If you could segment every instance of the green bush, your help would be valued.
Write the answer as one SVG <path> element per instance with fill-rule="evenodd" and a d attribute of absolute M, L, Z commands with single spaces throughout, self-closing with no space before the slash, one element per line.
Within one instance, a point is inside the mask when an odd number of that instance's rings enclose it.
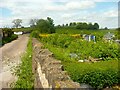
<path fill-rule="evenodd" d="M 14 34 L 13 34 L 9 37 L 4 37 L 2 40 L 2 45 L 3 45 L 12 41 L 18 38 L 18 36 Z"/>
<path fill-rule="evenodd" d="M 91 71 L 86 73 L 86 74 L 78 76 L 80 77 L 78 80 L 79 83 L 86 83 L 91 85 L 92 87 L 102 89 L 100 88 L 105 88 L 109 86 L 110 87 L 115 84 L 118 84 L 118 78 L 119 80 L 118 76 L 118 72 L 117 72 L 113 70 L 100 71 L 96 70 L 97 71 Z"/>
<path fill-rule="evenodd" d="M 31 37 L 38 38 L 39 38 L 39 32 L 37 31 L 32 31 L 31 35 L 30 33 Z"/>
<path fill-rule="evenodd" d="M 88 84 L 95 88 L 104 88 L 108 86 L 110 87 L 115 84 L 118 84 L 119 77 L 118 72 L 118 61 L 114 60 L 110 60 L 112 61 L 106 61 L 95 63 L 81 63 L 75 62 L 77 63 L 73 62 L 63 62 L 65 70 L 68 71 L 69 74 L 71 78 L 75 81 L 81 83 L 79 84 L 83 83 Z"/>

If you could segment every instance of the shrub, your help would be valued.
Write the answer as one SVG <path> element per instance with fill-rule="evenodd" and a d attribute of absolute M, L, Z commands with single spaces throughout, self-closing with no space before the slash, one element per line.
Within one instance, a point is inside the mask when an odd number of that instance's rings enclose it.
<path fill-rule="evenodd" d="M 13 34 L 9 37 L 4 37 L 2 40 L 2 45 L 3 45 L 12 41 L 18 38 L 18 36 L 14 34 Z"/>
<path fill-rule="evenodd" d="M 63 63 L 64 65 L 65 70 L 67 70 L 71 78 L 75 81 L 81 83 L 79 84 L 83 83 L 88 84 L 95 88 L 99 89 L 104 88 L 108 86 L 110 87 L 115 84 L 118 84 L 119 77 L 118 72 L 118 61 L 114 60 L 110 60 L 112 61 L 107 61 L 96 63 L 90 63 L 92 64 L 86 63 L 81 63 L 69 62 L 65 62 Z"/>
<path fill-rule="evenodd" d="M 106 71 L 91 71 L 86 73 L 86 74 L 78 76 L 80 77 L 78 80 L 79 83 L 86 83 L 91 85 L 92 87 L 97 88 L 104 88 L 108 86 L 110 87 L 115 84 L 118 84 L 118 73 L 116 71 L 108 70 Z"/>

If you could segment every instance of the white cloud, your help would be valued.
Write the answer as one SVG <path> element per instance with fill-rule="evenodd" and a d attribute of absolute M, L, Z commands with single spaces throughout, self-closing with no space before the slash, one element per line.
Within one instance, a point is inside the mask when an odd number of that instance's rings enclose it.
<path fill-rule="evenodd" d="M 95 2 L 91 1 L 80 1 L 78 2 L 68 2 L 66 5 L 67 8 L 72 9 L 86 9 L 95 7 Z"/>
<path fill-rule="evenodd" d="M 62 18 L 71 18 L 72 16 L 72 14 L 64 14 L 63 13 Z"/>
<path fill-rule="evenodd" d="M 99 22 L 103 26 L 109 26 L 110 20 L 111 22 L 115 22 L 116 19 L 112 18 L 113 20 L 109 17 L 116 17 L 117 14 L 116 11 L 112 10 L 109 11 L 104 13 L 97 13 L 85 11 L 88 9 L 97 7 L 95 2 L 116 1 L 118 0 L 73 0 L 75 1 L 71 0 L 0 0 L 0 7 L 3 7 L 8 9 L 11 10 L 11 16 L 7 18 L 6 18 L 0 16 L 0 26 L 4 26 L 9 25 L 7 26 L 12 26 L 12 20 L 18 18 L 23 19 L 23 25 L 27 26 L 29 21 L 29 19 L 34 18 L 47 18 L 45 17 L 49 16 L 54 19 L 55 24 L 70 23 L 68 22 L 79 21 L 97 22 Z M 114 27 L 116 23 L 113 23 L 113 25 Z M 62 4 L 59 4 L 59 2 L 62 2 Z"/>
<path fill-rule="evenodd" d="M 45 9 L 47 10 L 56 11 L 60 11 L 73 10 L 80 9 L 78 10 L 82 9 L 86 9 L 95 7 L 95 2 L 91 1 L 76 1 L 72 2 L 74 1 L 71 1 L 67 2 L 65 4 L 61 5 L 49 5 L 47 6 L 46 4 Z"/>
<path fill-rule="evenodd" d="M 104 13 L 103 15 L 107 17 L 118 17 L 118 10 L 111 10 L 109 11 Z"/>
<path fill-rule="evenodd" d="M 53 6 L 55 5 L 48 5 L 50 6 L 46 6 L 45 9 L 49 11 L 60 11 L 67 10 L 63 5 L 55 6 L 57 5 Z"/>

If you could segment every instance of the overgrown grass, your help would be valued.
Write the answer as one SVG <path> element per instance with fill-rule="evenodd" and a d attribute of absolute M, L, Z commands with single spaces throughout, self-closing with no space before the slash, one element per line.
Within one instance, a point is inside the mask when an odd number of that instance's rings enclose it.
<path fill-rule="evenodd" d="M 110 86 L 108 87 L 111 87 L 116 84 L 118 84 L 119 77 L 118 74 L 118 60 L 114 60 L 104 61 L 93 63 L 86 63 L 88 62 L 80 63 L 75 60 L 76 59 L 71 59 L 68 54 L 69 52 L 68 50 L 61 48 L 52 46 L 49 44 L 45 44 L 46 48 L 47 48 L 52 52 L 53 52 L 56 59 L 61 60 L 65 70 L 67 71 L 73 81 L 78 82 L 81 84 L 82 83 L 88 84 L 95 88 L 100 89 Z"/>
<path fill-rule="evenodd" d="M 32 89 L 34 84 L 34 77 L 32 71 L 32 39 L 30 38 L 28 43 L 26 52 L 21 59 L 22 61 L 22 62 L 18 68 L 16 68 L 15 73 L 15 74 L 18 78 L 18 79 L 13 88 L 13 89 L 20 88 L 25 88 L 23 89 L 27 88 Z"/>
<path fill-rule="evenodd" d="M 62 61 L 62 65 L 63 64 L 66 71 L 68 71 L 69 74 L 72 79 L 77 82 L 82 83 L 90 84 L 91 86 L 95 88 L 100 89 L 104 88 L 108 86 L 111 87 L 115 84 L 118 84 L 118 78 L 119 80 L 118 71 L 118 60 L 119 56 L 118 51 L 118 47 L 116 43 L 112 43 L 112 44 L 104 42 L 101 39 L 99 42 L 95 43 L 91 42 L 87 42 L 78 38 L 79 39 L 75 38 L 74 39 L 65 34 L 56 34 L 49 37 L 45 37 L 39 38 L 41 42 L 43 42 L 45 46 L 44 48 L 48 48 L 54 54 L 55 58 L 56 58 Z M 79 59 L 85 59 L 90 56 L 91 56 L 94 58 L 101 58 L 102 56 L 103 60 L 101 62 L 91 63 L 86 62 L 82 63 L 78 62 Z M 70 53 L 80 54 L 80 58 L 70 58 Z M 96 33 L 99 34 L 99 32 Z"/>

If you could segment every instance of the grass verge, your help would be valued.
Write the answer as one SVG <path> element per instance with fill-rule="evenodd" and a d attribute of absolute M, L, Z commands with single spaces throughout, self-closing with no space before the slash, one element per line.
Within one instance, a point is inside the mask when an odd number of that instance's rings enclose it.
<path fill-rule="evenodd" d="M 21 59 L 22 61 L 22 62 L 16 69 L 14 73 L 18 78 L 18 79 L 15 83 L 13 87 L 13 89 L 14 89 L 18 88 L 16 89 L 21 88 L 31 88 L 32 89 L 34 84 L 34 80 L 32 70 L 32 39 L 30 38 L 28 43 L 26 52 Z"/>

